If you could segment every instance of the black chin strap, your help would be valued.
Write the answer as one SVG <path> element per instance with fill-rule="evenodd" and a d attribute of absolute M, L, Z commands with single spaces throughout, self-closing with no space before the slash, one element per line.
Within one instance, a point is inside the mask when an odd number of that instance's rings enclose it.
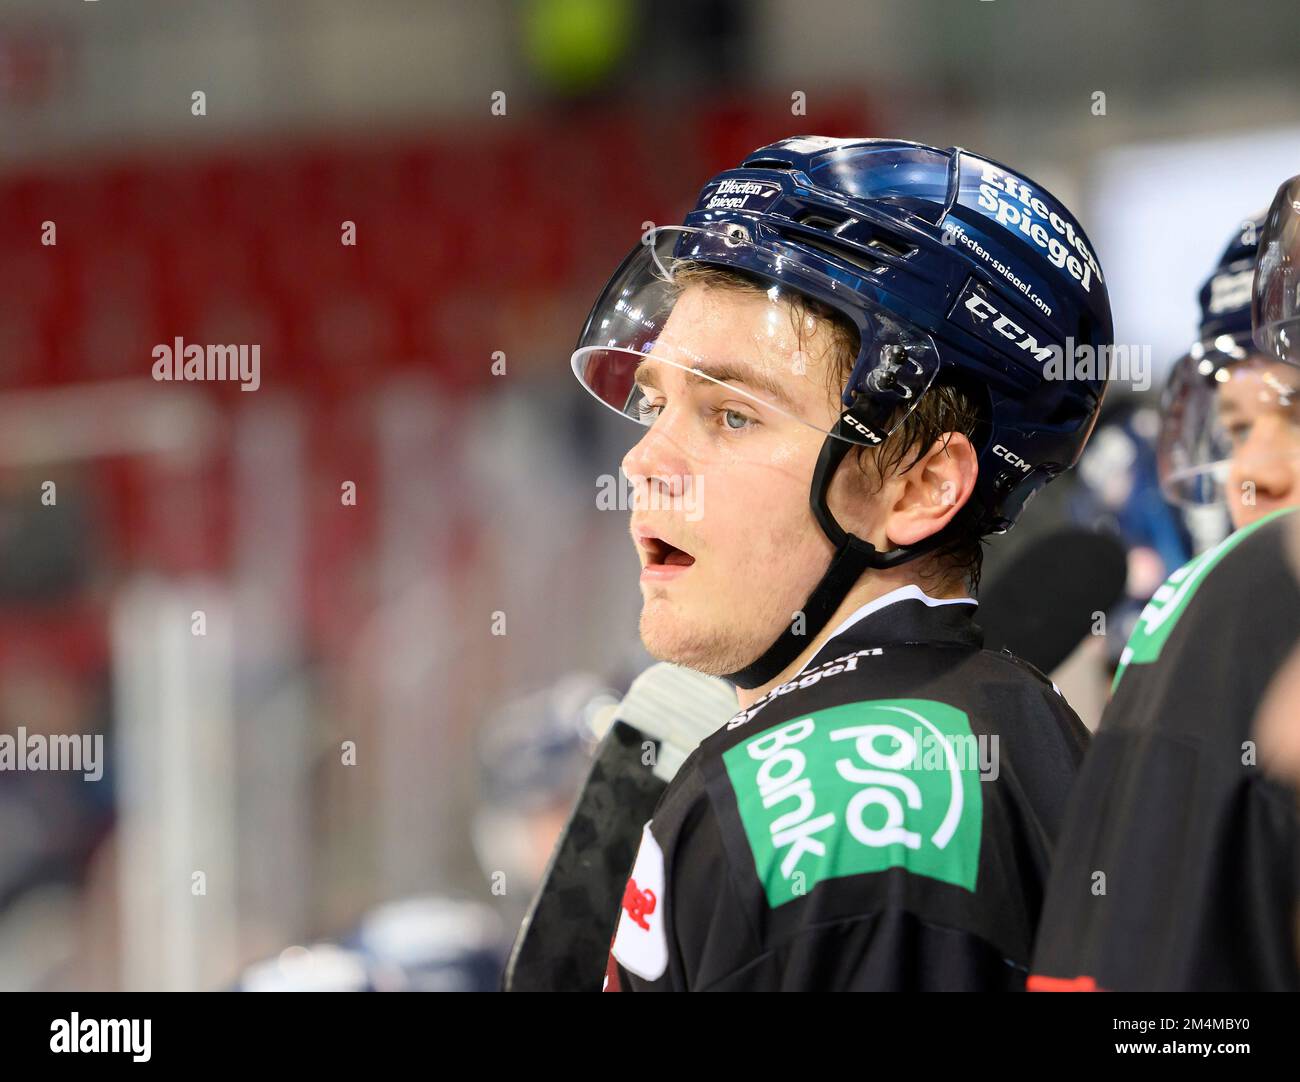
<path fill-rule="evenodd" d="M 771 681 L 792 663 L 825 627 L 851 589 L 867 569 L 885 569 L 900 565 L 933 550 L 944 539 L 945 529 L 917 544 L 880 552 L 869 543 L 845 531 L 836 521 L 827 504 L 829 487 L 837 469 L 849 451 L 859 445 L 843 437 L 850 430 L 842 418 L 834 433 L 828 436 L 823 444 L 813 478 L 810 493 L 811 508 L 820 526 L 837 549 L 827 569 L 801 609 L 804 619 L 801 633 L 795 633 L 793 620 L 771 646 L 748 666 L 723 678 L 743 689 L 752 689 Z"/>

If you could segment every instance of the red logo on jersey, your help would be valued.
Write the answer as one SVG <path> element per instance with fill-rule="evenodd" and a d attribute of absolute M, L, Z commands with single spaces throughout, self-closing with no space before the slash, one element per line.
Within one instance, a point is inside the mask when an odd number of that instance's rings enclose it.
<path fill-rule="evenodd" d="M 649 931 L 649 925 L 644 917 L 654 912 L 656 905 L 656 898 L 654 892 L 648 889 L 643 891 L 639 890 L 634 879 L 630 878 L 626 886 L 622 903 L 622 907 L 628 914 L 632 921 L 644 930 Z"/>

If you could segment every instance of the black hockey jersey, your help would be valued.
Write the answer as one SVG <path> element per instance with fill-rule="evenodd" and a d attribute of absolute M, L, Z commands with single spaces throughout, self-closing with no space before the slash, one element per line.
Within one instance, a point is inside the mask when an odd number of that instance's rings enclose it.
<path fill-rule="evenodd" d="M 703 743 L 678 772 L 647 825 L 624 898 L 606 983 L 609 989 L 660 990 L 1023 989 L 1052 851 L 1070 786 L 1087 743 L 1086 729 L 1047 679 L 1009 654 L 984 651 L 971 600 L 941 602 L 907 586 L 866 607 L 839 628 L 797 677 L 773 690 Z"/>
<path fill-rule="evenodd" d="M 1287 556 L 1286 530 L 1300 526 L 1300 515 L 1284 511 L 1239 531 L 1174 573 L 1152 598 L 1122 656 L 1115 689 L 1076 785 L 1054 867 L 1034 958 L 1033 990 L 1300 990 L 1296 958 L 1297 887 L 1300 855 L 1295 792 L 1264 774 L 1256 760 L 1252 725 L 1273 676 L 1300 640 L 1300 584 Z"/>

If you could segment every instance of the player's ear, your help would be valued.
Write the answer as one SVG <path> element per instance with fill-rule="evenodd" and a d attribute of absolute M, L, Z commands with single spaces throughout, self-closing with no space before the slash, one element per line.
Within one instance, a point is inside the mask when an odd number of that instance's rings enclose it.
<path fill-rule="evenodd" d="M 891 547 L 917 544 L 945 527 L 972 496 L 978 473 L 978 457 L 970 438 L 960 433 L 949 432 L 943 435 L 906 470 L 891 477 L 883 490 L 890 495 L 884 523 L 884 532 Z"/>

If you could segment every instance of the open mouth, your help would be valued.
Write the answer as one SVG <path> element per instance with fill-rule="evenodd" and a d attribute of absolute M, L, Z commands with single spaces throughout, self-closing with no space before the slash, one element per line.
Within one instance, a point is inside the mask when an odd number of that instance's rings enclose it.
<path fill-rule="evenodd" d="M 695 558 L 690 554 L 657 537 L 646 536 L 639 539 L 647 557 L 647 567 L 665 566 L 688 567 L 694 564 Z"/>

